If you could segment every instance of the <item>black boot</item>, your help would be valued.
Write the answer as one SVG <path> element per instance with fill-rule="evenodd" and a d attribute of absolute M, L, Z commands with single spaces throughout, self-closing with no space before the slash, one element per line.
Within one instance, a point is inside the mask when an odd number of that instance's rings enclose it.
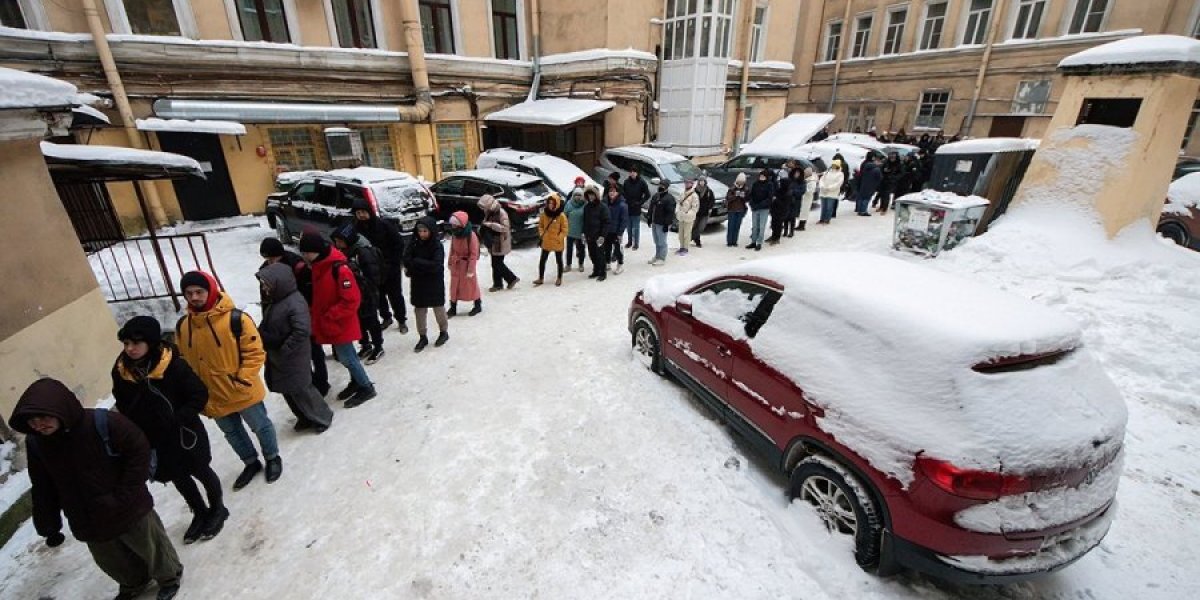
<path fill-rule="evenodd" d="M 421 335 L 417 343 L 414 348 L 414 352 L 418 353 L 424 350 L 428 346 L 429 342 L 427 336 Z"/>
<path fill-rule="evenodd" d="M 240 490 L 250 483 L 255 476 L 262 470 L 263 466 L 261 462 L 256 459 L 253 462 L 246 464 L 243 470 L 235 480 L 233 486 L 233 490 Z"/>
<path fill-rule="evenodd" d="M 184 544 L 190 544 L 195 542 L 200 539 L 206 525 L 210 511 L 206 510 L 195 511 L 192 520 L 183 537 Z"/>
<path fill-rule="evenodd" d="M 482 306 L 480 300 L 476 300 L 473 307 L 471 311 L 469 311 L 468 316 L 475 316 L 482 312 Z"/>
<path fill-rule="evenodd" d="M 359 388 L 358 384 L 351 380 L 349 384 L 340 392 L 336 395 L 338 400 L 345 400 L 353 396 L 357 392 Z"/>
<path fill-rule="evenodd" d="M 449 339 L 448 333 L 445 331 L 441 331 L 436 339 L 434 343 L 435 347 L 440 347 L 444 345 Z"/>
<path fill-rule="evenodd" d="M 353 408 L 358 406 L 373 398 L 377 395 L 374 385 L 368 385 L 370 386 L 361 387 L 356 395 L 345 403 L 345 408 Z"/>
<path fill-rule="evenodd" d="M 230 514 L 228 510 L 225 506 L 219 506 L 209 511 L 203 529 L 201 536 L 203 540 L 210 540 L 220 533 L 226 520 Z"/>
<path fill-rule="evenodd" d="M 382 330 L 386 330 L 392 325 L 394 324 L 394 320 L 390 315 L 381 321 L 380 326 Z"/>
<path fill-rule="evenodd" d="M 457 302 L 452 302 L 447 312 L 447 317 L 453 317 L 457 315 Z"/>
<path fill-rule="evenodd" d="M 156 600 L 173 600 L 177 595 L 181 586 L 177 583 L 166 586 L 160 587 L 156 595 Z"/>
<path fill-rule="evenodd" d="M 272 483 L 279 479 L 282 473 L 282 462 L 281 457 L 277 456 L 274 458 L 268 459 L 266 463 L 266 474 L 265 474 L 267 483 Z"/>

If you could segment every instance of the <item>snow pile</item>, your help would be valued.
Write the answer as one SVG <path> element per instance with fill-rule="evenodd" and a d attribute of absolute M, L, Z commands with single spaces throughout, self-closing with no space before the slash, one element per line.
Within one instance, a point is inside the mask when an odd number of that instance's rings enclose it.
<path fill-rule="evenodd" d="M 178 154 L 111 146 L 72 144 L 57 144 L 43 141 L 40 145 L 43 156 L 66 161 L 112 163 L 166 167 L 172 167 L 190 169 L 198 173 L 202 172 L 199 164 L 195 159 Z"/>
<path fill-rule="evenodd" d="M 492 113 L 485 117 L 485 121 L 499 121 L 516 123 L 559 126 L 568 125 L 613 108 L 617 104 L 612 101 L 572 98 L 554 98 L 522 102 Z"/>
<path fill-rule="evenodd" d="M 652 53 L 631 48 L 620 50 L 615 50 L 604 48 L 546 55 L 539 62 L 543 65 L 551 65 L 591 60 L 606 59 L 625 59 L 651 61 L 656 61 L 657 57 Z"/>
<path fill-rule="evenodd" d="M 974 195 L 962 196 L 952 192 L 938 191 L 930 189 L 926 189 L 912 193 L 900 197 L 897 201 L 905 201 L 952 210 L 961 210 L 990 204 L 990 200 Z"/>
<path fill-rule="evenodd" d="M 1058 68 L 1111 65 L 1124 65 L 1154 63 L 1189 63 L 1200 64 L 1200 41 L 1188 37 L 1173 35 L 1146 35 L 1121 40 L 1093 47 L 1066 57 L 1059 62 Z"/>
<path fill-rule="evenodd" d="M 710 290 L 697 294 L 684 295 L 692 304 L 693 314 L 697 320 L 710 325 L 737 340 L 746 340 L 745 324 L 740 317 L 753 311 L 763 297 L 751 296 L 740 289 L 725 289 L 718 292 Z"/>
<path fill-rule="evenodd" d="M 1168 189 L 1168 201 L 1162 212 L 1186 217 L 1191 214 L 1191 210 L 1200 205 L 1200 173 L 1190 173 L 1171 183 Z"/>
<path fill-rule="evenodd" d="M 859 133 L 848 133 L 844 132 L 831 135 L 823 141 L 835 143 L 839 142 L 852 144 L 864 148 L 872 150 L 883 150 L 886 146 L 873 136 Z"/>
<path fill-rule="evenodd" d="M 1057 131 L 1051 135 L 1052 146 L 1038 149 L 1038 159 L 1055 165 L 1057 178 L 1035 184 L 1026 183 L 1019 190 L 1013 203 L 1066 205 L 1096 218 L 1094 201 L 1101 193 L 1109 177 L 1120 174 L 1128 168 L 1126 158 L 1130 149 L 1140 136 L 1135 130 L 1104 125 L 1085 124 Z"/>
<path fill-rule="evenodd" d="M 72 84 L 45 76 L 8 68 L 0 67 L 0 109 L 65 107 L 77 104 L 77 88 Z"/>
<path fill-rule="evenodd" d="M 1040 140 L 1028 138 L 1019 138 L 998 137 L 994 138 L 983 138 L 947 143 L 939 147 L 935 153 L 939 155 L 962 155 L 1035 150 L 1039 147 Z"/>
<path fill-rule="evenodd" d="M 795 150 L 799 146 L 807 142 L 833 120 L 834 115 L 826 113 L 797 113 L 789 115 L 773 124 L 762 132 L 750 143 L 743 145 L 740 149 L 740 153 L 761 153 L 784 152 Z"/>
<path fill-rule="evenodd" d="M 856 145 L 824 141 L 802 144 L 797 149 L 801 151 L 808 152 L 819 156 L 826 165 L 831 165 L 835 155 L 841 154 L 846 161 L 851 173 L 856 172 L 867 158 L 868 150 Z"/>
<path fill-rule="evenodd" d="M 107 116 L 97 109 L 89 105 L 83 104 L 72 108 L 73 113 L 85 115 L 102 123 L 111 124 L 111 122 Z"/>
<path fill-rule="evenodd" d="M 246 129 L 242 123 L 227 121 L 173 119 L 165 119 L 154 117 L 135 120 L 136 128 L 141 131 L 172 132 L 187 132 L 232 135 L 246 135 Z"/>
<path fill-rule="evenodd" d="M 1104 515 L 1080 528 L 1046 538 L 1041 549 L 1035 554 L 1002 559 L 993 559 L 987 556 L 940 556 L 939 559 L 951 565 L 978 573 L 1027 573 L 1040 572 L 1065 565 L 1075 560 L 1100 544 L 1108 532 L 1117 512 L 1115 504 Z"/>

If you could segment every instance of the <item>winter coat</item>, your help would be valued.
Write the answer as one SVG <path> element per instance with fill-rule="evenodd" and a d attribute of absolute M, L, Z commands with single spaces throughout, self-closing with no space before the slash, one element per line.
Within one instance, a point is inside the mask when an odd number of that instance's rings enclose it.
<path fill-rule="evenodd" d="M 381 254 L 366 237 L 360 234 L 356 238 L 355 242 L 344 251 L 348 261 L 352 262 L 362 275 L 364 280 L 360 285 L 360 299 L 359 314 L 377 310 L 385 279 L 385 266 Z M 397 265 L 403 265 L 403 257 L 399 258 Z"/>
<path fill-rule="evenodd" d="M 625 201 L 628 207 L 628 212 L 630 217 L 640 217 L 645 202 L 648 201 L 651 195 L 649 188 L 645 180 L 640 176 L 629 176 L 624 181 L 621 188 L 621 194 Z"/>
<path fill-rule="evenodd" d="M 512 246 L 510 218 L 507 213 L 492 196 L 483 196 L 479 202 L 479 206 L 484 212 L 482 227 L 488 228 L 492 233 L 488 249 L 489 253 L 494 256 L 503 256 L 511 252 Z"/>
<path fill-rule="evenodd" d="M 839 198 L 842 187 L 844 183 L 844 174 L 839 170 L 831 169 L 822 174 L 819 180 L 819 196 L 822 198 Z"/>
<path fill-rule="evenodd" d="M 287 267 L 277 263 L 258 271 L 257 276 L 270 290 L 270 296 L 264 304 L 262 321 L 259 328 L 267 355 L 267 362 L 264 375 L 269 390 L 282 394 L 291 394 L 303 392 L 311 383 L 311 350 L 310 346 L 311 326 L 311 317 L 308 306 L 297 291 L 295 278 Z"/>
<path fill-rule="evenodd" d="M 890 193 L 897 192 L 900 187 L 900 183 L 904 173 L 904 165 L 897 159 L 893 161 L 890 157 L 884 164 L 882 168 L 882 179 L 880 191 L 884 193 Z"/>
<path fill-rule="evenodd" d="M 385 279 L 398 273 L 402 265 L 404 253 L 404 240 L 397 225 L 390 221 L 382 219 L 373 214 L 371 218 L 365 221 L 354 220 L 354 229 L 373 246 L 379 250 L 382 260 L 381 271 Z M 356 210 L 366 202 L 361 200 L 355 203 Z"/>
<path fill-rule="evenodd" d="M 615 235 L 619 237 L 627 230 L 630 219 L 628 205 L 623 197 L 619 196 L 615 201 L 610 200 L 607 204 L 609 209 L 609 222 L 607 232 L 608 236 Z"/>
<path fill-rule="evenodd" d="M 661 190 L 652 197 L 647 212 L 648 221 L 651 226 L 657 225 L 669 228 L 674 224 L 676 216 L 676 202 L 671 194 L 666 190 Z"/>
<path fill-rule="evenodd" d="M 756 180 L 752 185 L 749 193 L 750 203 L 750 207 L 752 211 L 765 210 L 770 208 L 772 202 L 773 192 L 773 187 L 769 181 Z"/>
<path fill-rule="evenodd" d="M 691 222 L 695 222 L 700 206 L 700 199 L 694 187 L 685 191 L 678 205 L 676 213 L 676 217 L 680 223 Z"/>
<path fill-rule="evenodd" d="M 153 509 L 153 500 L 146 485 L 150 466 L 150 445 L 144 434 L 131 420 L 116 412 L 107 414 L 109 446 L 117 456 L 109 456 L 94 420 L 95 410 L 84 409 L 77 397 L 61 382 L 46 378 L 33 383 L 18 400 L 9 423 L 12 429 L 25 434 L 29 476 L 32 486 L 33 521 L 38 534 L 45 537 L 61 532 L 64 512 L 74 537 L 83 542 L 105 542 L 122 535 Z M 35 433 L 28 425 L 29 417 L 50 414 L 60 420 L 61 428 L 49 437 Z"/>
<path fill-rule="evenodd" d="M 806 198 L 810 197 L 807 189 L 809 184 L 803 177 L 803 172 L 795 173 L 797 176 L 792 178 L 790 192 L 791 198 L 790 202 L 789 217 L 794 220 L 803 217 L 807 218 L 808 210 L 811 204 L 805 204 Z"/>
<path fill-rule="evenodd" d="M 462 222 L 467 223 L 461 232 L 452 236 L 447 264 L 450 270 L 450 283 L 449 298 L 451 302 L 463 301 L 472 302 L 482 298 L 477 275 L 477 265 L 480 254 L 479 240 L 474 231 L 474 227 L 463 214 Z"/>
<path fill-rule="evenodd" d="M 538 232 L 541 249 L 551 252 L 561 252 L 565 250 L 569 227 L 568 218 L 564 213 L 564 208 L 560 199 L 554 197 L 549 200 L 539 217 L 538 224 Z"/>
<path fill-rule="evenodd" d="M 312 337 L 319 344 L 346 344 L 356 342 L 361 336 L 358 308 L 361 302 L 361 293 L 354 275 L 347 263 L 347 259 L 337 248 L 329 248 L 324 256 L 312 263 L 313 299 L 310 310 Z"/>
<path fill-rule="evenodd" d="M 405 259 L 406 271 L 411 280 L 410 295 L 410 303 L 417 308 L 431 308 L 442 307 L 446 305 L 445 284 L 445 252 L 440 239 L 431 234 L 430 239 L 422 240 L 415 235 L 408 245 Z M 420 222 L 425 223 L 431 232 L 436 230 L 436 222 L 430 217 L 423 217 Z"/>
<path fill-rule="evenodd" d="M 217 418 L 241 411 L 263 400 L 267 392 L 259 373 L 267 360 L 257 327 L 249 315 L 241 313 L 242 329 L 240 338 L 235 339 L 230 325 L 234 303 L 227 293 L 213 291 L 220 294 L 218 300 L 211 309 L 199 312 L 189 309 L 176 333 L 176 339 L 181 354 L 208 388 L 209 398 L 203 414 L 213 418 Z"/>
<path fill-rule="evenodd" d="M 741 187 L 735 186 L 729 188 L 726 197 L 726 208 L 729 213 L 741 213 L 745 212 L 747 208 L 748 190 L 744 185 Z"/>
<path fill-rule="evenodd" d="M 874 161 L 869 160 L 864 162 L 861 171 L 861 175 L 858 184 L 858 198 L 872 198 L 880 188 L 882 180 L 882 173 L 879 167 Z"/>
<path fill-rule="evenodd" d="M 162 482 L 170 481 L 180 475 L 191 473 L 211 462 L 211 448 L 207 432 L 198 415 L 203 411 L 208 400 L 208 391 L 205 385 L 174 348 L 158 344 L 140 363 L 135 363 L 122 354 L 115 363 L 111 373 L 116 409 L 139 427 L 156 453 L 157 466 L 152 479 Z M 291 270 L 285 265 L 279 265 L 285 270 Z"/>
<path fill-rule="evenodd" d="M 774 197 L 770 206 L 770 213 L 773 218 L 784 219 L 788 217 L 791 211 L 792 191 L 792 180 L 784 176 L 779 182 L 776 188 Z"/>
<path fill-rule="evenodd" d="M 583 237 L 583 213 L 587 203 L 583 196 L 582 192 L 574 192 L 567 203 L 564 211 L 568 220 L 568 237 L 577 239 Z"/>
<path fill-rule="evenodd" d="M 702 187 L 697 185 L 696 189 L 699 200 L 699 207 L 697 213 L 697 219 L 703 218 L 707 218 L 711 215 L 712 211 L 715 206 L 715 196 L 712 190 L 706 185 Z"/>
<path fill-rule="evenodd" d="M 278 262 L 286 265 L 292 269 L 295 280 L 296 279 L 298 291 L 300 292 L 306 303 L 311 304 L 312 298 L 312 283 L 311 268 L 298 253 L 285 250 L 283 255 Z M 272 263 L 265 260 L 260 266 L 259 271 Z M 265 303 L 266 298 L 260 298 L 260 301 Z"/>
<path fill-rule="evenodd" d="M 603 201 L 589 202 L 584 207 L 582 232 L 584 237 L 590 240 L 595 240 L 604 237 L 608 231 L 611 214 L 609 209 Z"/>

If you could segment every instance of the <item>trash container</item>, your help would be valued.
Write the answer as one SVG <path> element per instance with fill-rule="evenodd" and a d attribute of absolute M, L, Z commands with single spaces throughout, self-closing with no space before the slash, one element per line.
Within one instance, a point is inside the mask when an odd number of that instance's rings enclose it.
<path fill-rule="evenodd" d="M 935 257 L 940 251 L 956 247 L 963 239 L 974 235 L 989 205 L 989 200 L 976 196 L 960 196 L 952 193 L 925 190 L 898 198 L 896 202 L 893 247 Z"/>

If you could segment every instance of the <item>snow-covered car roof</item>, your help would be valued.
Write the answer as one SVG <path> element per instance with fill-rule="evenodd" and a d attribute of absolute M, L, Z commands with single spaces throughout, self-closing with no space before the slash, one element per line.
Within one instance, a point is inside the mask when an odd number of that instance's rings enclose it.
<path fill-rule="evenodd" d="M 604 152 L 611 153 L 624 154 L 645 159 L 655 164 L 672 163 L 687 160 L 685 156 L 661 149 L 644 146 L 623 146 L 609 149 Z"/>
<path fill-rule="evenodd" d="M 868 150 L 853 144 L 822 141 L 808 143 L 798 147 L 797 151 L 813 152 L 823 160 L 827 166 L 832 164 L 834 154 L 842 154 L 848 163 L 851 170 L 857 170 L 861 164 L 866 158 Z"/>
<path fill-rule="evenodd" d="M 445 173 L 444 179 L 453 176 L 470 177 L 508 186 L 517 187 L 527 185 L 533 182 L 542 182 L 541 178 L 528 174 L 504 169 L 490 168 L 466 170 Z"/>
<path fill-rule="evenodd" d="M 405 172 L 373 167 L 361 166 L 350 169 L 338 169 L 327 171 L 326 174 L 333 176 L 356 181 L 364 184 L 368 184 L 386 181 L 401 180 L 409 180 L 416 182 L 416 178 Z"/>
<path fill-rule="evenodd" d="M 981 138 L 948 143 L 944 144 L 937 149 L 935 154 L 942 155 L 955 155 L 984 154 L 1004 152 L 1014 152 L 1036 150 L 1040 144 L 1040 140 L 1028 138 L 996 137 L 994 138 Z"/>
<path fill-rule="evenodd" d="M 571 190 L 574 186 L 574 180 L 578 177 L 583 177 L 586 185 L 600 187 L 589 175 L 573 163 L 545 153 L 521 151 L 509 148 L 500 148 L 485 151 L 479 155 L 480 160 L 488 157 L 511 162 L 527 164 L 538 169 L 547 176 L 554 187 L 564 192 Z M 477 166 L 481 166 L 478 159 Z"/>
<path fill-rule="evenodd" d="M 848 133 L 844 132 L 828 136 L 824 141 L 829 142 L 839 142 L 853 144 L 865 148 L 875 150 L 882 150 L 886 145 L 879 141 L 874 137 L 866 134 L 856 133 Z"/>
<path fill-rule="evenodd" d="M 807 397 L 824 412 L 817 420 L 820 427 L 881 471 L 907 485 L 914 479 L 913 464 L 918 455 L 949 461 L 961 467 L 1028 475 L 1057 467 L 1090 465 L 1102 454 L 1115 454 L 1121 446 L 1126 413 L 1121 396 L 1096 359 L 1081 346 L 1081 329 L 1069 318 L 1031 301 L 915 263 L 884 256 L 858 253 L 803 253 L 749 262 L 711 271 L 660 276 L 647 280 L 642 299 L 657 310 L 669 305 L 699 284 L 721 277 L 759 277 L 781 284 L 784 290 L 765 325 L 747 343 L 753 355 L 801 387 Z M 1052 354 L 1055 358 L 1028 369 L 974 369 L 998 358 Z M 738 319 L 727 319 L 730 328 L 743 327 Z M 697 304 L 708 291 L 692 297 Z M 724 331 L 720 322 L 707 323 Z"/>

